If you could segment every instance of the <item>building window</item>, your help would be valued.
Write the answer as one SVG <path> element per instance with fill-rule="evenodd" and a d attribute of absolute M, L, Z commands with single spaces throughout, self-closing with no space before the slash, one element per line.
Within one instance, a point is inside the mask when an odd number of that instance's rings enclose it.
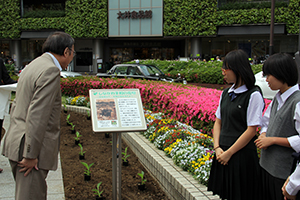
<path fill-rule="evenodd" d="M 255 8 L 259 9 L 264 8 L 271 8 L 271 0 L 218 0 L 218 9 L 222 10 L 226 10 L 245 9 L 250 9 Z M 289 3 L 289 0 L 275 0 L 275 7 L 287 7 Z"/>
<path fill-rule="evenodd" d="M 65 16 L 65 0 L 21 0 L 21 16 L 24 18 L 34 18 L 53 17 L 61 17 Z"/>

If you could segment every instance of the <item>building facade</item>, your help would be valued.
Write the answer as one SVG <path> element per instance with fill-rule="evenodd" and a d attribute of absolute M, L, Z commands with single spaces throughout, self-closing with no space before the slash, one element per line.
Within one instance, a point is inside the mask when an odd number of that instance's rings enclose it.
<path fill-rule="evenodd" d="M 224 0 L 188 0 L 184 1 L 156 0 L 86 0 L 79 1 L 69 0 L 4 0 L 4 5 L 0 12 L 1 16 L 6 16 L 0 23 L 0 49 L 1 57 L 9 56 L 13 58 L 17 66 L 23 66 L 41 54 L 42 45 L 50 33 L 57 30 L 67 32 L 75 38 L 75 46 L 76 56 L 70 66 L 70 70 L 81 72 L 105 72 L 114 64 L 120 63 L 137 59 L 162 59 L 170 60 L 185 57 L 208 59 L 218 56 L 223 57 L 230 51 L 234 49 L 244 49 L 251 58 L 255 57 L 263 59 L 269 54 L 270 34 L 270 18 L 271 12 L 270 5 L 262 5 L 271 1 L 259 1 L 259 8 L 254 7 L 258 4 L 255 0 L 250 2 Z M 298 51 L 299 21 L 299 0 L 282 1 L 281 4 L 276 4 L 275 11 L 274 42 L 274 52 L 284 52 L 293 54 Z M 236 8 L 230 4 L 238 2 L 240 6 L 253 6 L 247 9 Z M 231 7 L 223 9 L 224 5 Z"/>

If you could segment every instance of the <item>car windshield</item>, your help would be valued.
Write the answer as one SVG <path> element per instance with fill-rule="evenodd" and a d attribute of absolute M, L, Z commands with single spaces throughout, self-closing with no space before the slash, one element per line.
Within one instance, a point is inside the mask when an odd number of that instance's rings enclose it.
<path fill-rule="evenodd" d="M 159 69 L 154 66 L 152 66 L 140 65 L 140 68 L 141 70 L 144 74 L 149 76 L 157 74 L 162 75 L 164 74 L 159 70 Z"/>

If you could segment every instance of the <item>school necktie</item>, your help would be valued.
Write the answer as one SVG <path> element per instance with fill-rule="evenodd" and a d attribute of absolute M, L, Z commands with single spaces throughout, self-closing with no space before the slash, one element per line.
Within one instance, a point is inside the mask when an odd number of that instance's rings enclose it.
<path fill-rule="evenodd" d="M 229 93 L 229 95 L 231 99 L 232 102 L 238 95 L 239 94 L 237 94 L 232 91 L 232 92 Z"/>

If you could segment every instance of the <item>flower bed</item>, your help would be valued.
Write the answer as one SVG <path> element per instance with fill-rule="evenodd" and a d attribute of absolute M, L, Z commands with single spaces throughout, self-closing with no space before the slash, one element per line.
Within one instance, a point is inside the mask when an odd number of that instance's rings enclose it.
<path fill-rule="evenodd" d="M 154 146 L 163 151 L 173 160 L 176 165 L 180 167 L 184 170 L 192 174 L 194 178 L 204 185 L 207 185 L 211 165 L 213 156 L 213 138 L 205 134 L 204 134 L 188 125 L 184 124 L 173 119 L 168 119 L 164 114 L 160 113 L 154 113 L 150 111 L 146 110 L 145 113 L 145 117 L 147 125 L 147 131 L 141 132 L 150 142 L 154 143 Z M 81 95 L 76 97 L 70 97 L 66 98 L 66 104 L 81 106 L 88 104 Z"/>
<path fill-rule="evenodd" d="M 128 88 L 139 88 L 144 108 L 156 112 L 161 112 L 170 118 L 189 125 L 205 134 L 211 135 L 211 131 L 215 120 L 215 113 L 219 103 L 220 96 L 222 91 L 214 89 L 203 88 L 190 85 L 184 85 L 176 83 L 170 83 L 154 81 L 127 79 L 99 78 L 95 77 L 85 77 L 81 79 L 65 79 L 61 81 L 61 86 L 62 94 L 75 97 L 80 95 L 87 96 L 89 89 L 105 89 Z M 269 100 L 265 100 L 267 106 L 271 101 Z"/>
<path fill-rule="evenodd" d="M 210 136 L 185 124 L 169 118 L 165 115 L 161 113 L 154 113 L 150 111 L 145 111 L 145 116 L 147 124 L 147 131 L 140 133 L 142 134 L 159 149 L 164 151 L 167 156 L 171 157 L 175 164 L 180 167 L 184 170 L 192 174 L 194 178 L 204 185 L 207 185 L 210 170 L 213 157 L 213 138 Z M 76 105 L 80 106 L 87 105 L 88 98 L 82 96 L 73 97 L 75 98 L 70 97 L 66 99 L 66 104 Z"/>
<path fill-rule="evenodd" d="M 153 113 L 149 111 L 146 111 L 145 115 L 148 129 L 145 132 L 141 133 L 159 149 L 163 150 L 167 156 L 171 157 L 175 164 L 180 167 L 184 170 L 190 172 L 196 180 L 205 185 L 207 185 L 211 165 L 213 156 L 213 140 L 210 136 L 192 128 L 192 127 L 174 120 L 172 119 L 168 119 L 161 113 Z"/>
<path fill-rule="evenodd" d="M 61 85 L 62 94 L 74 97 L 80 95 L 88 96 L 88 89 L 101 89 L 124 88 L 139 88 L 144 108 L 154 111 L 159 111 L 164 113 L 171 118 L 172 118 L 184 123 L 189 124 L 195 128 L 200 130 L 205 133 L 211 134 L 211 131 L 215 117 L 214 113 L 218 105 L 219 97 L 221 93 L 219 90 L 202 88 L 194 86 L 188 86 L 180 84 L 149 81 L 143 80 L 119 79 L 113 79 L 109 78 L 103 79 L 89 77 L 81 80 L 62 80 Z"/>
<path fill-rule="evenodd" d="M 67 104 L 83 106 L 88 105 L 88 98 L 82 95 L 88 95 L 88 89 L 136 88 L 140 89 L 144 109 L 155 111 L 160 113 L 153 113 L 147 110 L 145 114 L 148 129 L 142 134 L 158 148 L 164 151 L 173 160 L 175 164 L 179 166 L 184 170 L 190 172 L 196 180 L 205 185 L 207 184 L 208 179 L 213 156 L 213 140 L 211 136 L 211 131 L 215 118 L 215 114 L 219 101 L 220 96 L 222 91 L 214 89 L 210 89 L 162 82 L 157 82 L 142 80 L 120 79 L 110 79 L 112 78 L 102 79 L 89 77 L 89 78 L 78 80 L 63 80 L 61 86 L 63 95 L 75 96 L 75 98 L 70 97 L 65 100 Z M 271 101 L 265 99 L 266 109 Z"/>

